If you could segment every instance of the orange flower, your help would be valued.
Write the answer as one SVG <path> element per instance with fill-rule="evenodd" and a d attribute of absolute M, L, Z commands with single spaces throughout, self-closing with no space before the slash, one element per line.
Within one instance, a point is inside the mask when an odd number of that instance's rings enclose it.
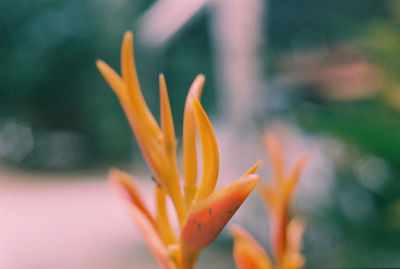
<path fill-rule="evenodd" d="M 198 75 L 190 88 L 185 105 L 183 131 L 183 176 L 184 180 L 183 193 L 181 191 L 180 175 L 177 164 L 176 151 L 177 144 L 165 79 L 163 75 L 159 76 L 161 113 L 161 127 L 156 121 L 147 106 L 141 92 L 133 57 L 133 36 L 131 32 L 127 32 L 124 37 L 121 56 L 121 77 L 105 63 L 99 59 L 96 63 L 98 68 L 118 97 L 130 124 L 143 155 L 156 180 L 156 204 L 157 211 L 154 216 L 142 201 L 139 192 L 130 176 L 118 170 L 111 170 L 110 179 L 112 183 L 121 189 L 129 202 L 131 213 L 135 221 L 150 249 L 161 265 L 165 268 L 193 268 L 201 249 L 205 247 L 215 239 L 229 220 L 253 189 L 259 180 L 258 176 L 254 174 L 259 162 L 240 178 L 227 187 L 214 192 L 218 177 L 219 167 L 219 156 L 217 142 L 209 120 L 199 101 L 204 83 L 204 76 Z M 166 200 L 169 196 L 177 213 L 179 224 L 179 233 L 175 233 L 171 225 L 166 209 Z M 200 180 L 197 184 L 197 164 L 196 131 L 198 134 L 202 151 L 203 168 Z"/>
<path fill-rule="evenodd" d="M 303 169 L 307 159 L 305 155 L 301 156 L 289 173 L 285 173 L 281 148 L 274 135 L 268 134 L 265 140 L 272 163 L 274 180 L 271 184 L 264 183 L 260 186 L 259 191 L 265 206 L 267 212 L 270 216 L 271 222 L 271 248 L 274 254 L 276 265 L 279 268 L 284 268 L 297 269 L 302 267 L 304 263 L 304 259 L 300 252 L 301 251 L 302 237 L 305 225 L 300 219 L 295 218 L 289 221 L 289 204 L 300 175 Z M 269 256 L 255 240 L 243 229 L 238 226 L 231 228 L 231 232 L 235 239 L 234 250 L 234 255 L 237 267 L 241 269 L 248 268 L 272 268 Z M 249 267 L 245 264 L 254 264 L 254 267 Z"/>

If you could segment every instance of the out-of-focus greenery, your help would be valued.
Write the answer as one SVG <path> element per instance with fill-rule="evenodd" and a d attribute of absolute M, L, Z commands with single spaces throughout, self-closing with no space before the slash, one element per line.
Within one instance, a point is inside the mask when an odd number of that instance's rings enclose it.
<path fill-rule="evenodd" d="M 362 61 L 371 64 L 377 71 L 379 81 L 377 90 L 374 94 L 350 100 L 332 100 L 328 98 L 310 96 L 309 92 L 318 91 L 318 87 L 306 90 L 293 101 L 289 113 L 304 129 L 311 133 L 333 136 L 344 142 L 347 156 L 337 162 L 332 201 L 329 207 L 318 212 L 313 218 L 323 219 L 326 226 L 321 233 L 326 235 L 326 240 L 331 241 L 326 249 L 318 251 L 310 250 L 308 265 L 319 264 L 326 260 L 329 266 L 347 267 L 396 266 L 400 265 L 400 258 L 395 254 L 400 238 L 399 214 L 400 184 L 400 83 L 399 79 L 400 69 L 400 13 L 398 1 L 368 1 L 364 2 L 352 1 L 344 5 L 347 11 L 354 12 L 352 17 L 336 16 L 335 22 L 344 28 L 334 33 L 322 29 L 331 16 L 326 13 L 320 23 L 314 27 L 323 33 L 328 46 L 328 50 L 346 43 L 356 47 L 362 56 Z M 357 214 L 361 212 L 364 206 L 370 209 L 370 214 L 357 220 Z M 366 178 L 382 185 L 371 188 L 362 180 Z M 361 167 L 367 175 L 360 176 L 358 169 L 362 166 L 365 160 L 366 167 Z M 347 201 L 348 207 L 352 213 L 343 211 L 343 201 Z M 319 4 L 331 8 L 326 2 Z"/>
<path fill-rule="evenodd" d="M 4 127 L 11 121 L 15 121 L 31 128 L 35 142 L 44 141 L 36 144 L 32 152 L 26 156 L 21 163 L 22 167 L 69 168 L 86 167 L 96 164 L 124 159 L 135 149 L 131 132 L 124 115 L 116 98 L 97 70 L 94 63 L 96 59 L 101 58 L 119 71 L 119 53 L 124 31 L 134 28 L 138 16 L 151 4 L 147 1 L 79 1 L 75 0 L 63 1 L 4 1 L 0 2 L 0 57 L 2 62 L 0 72 L 1 89 L 0 94 L 0 127 Z M 139 75 L 144 93 L 152 110 L 158 115 L 158 72 L 165 72 L 170 92 L 177 124 L 179 130 L 186 93 L 192 81 L 197 73 L 204 73 L 208 76 L 206 96 L 206 104 L 213 104 L 213 99 L 210 50 L 208 46 L 205 23 L 196 24 L 190 35 L 163 51 L 151 51 L 137 45 L 136 55 Z M 68 146 L 72 162 L 50 164 L 44 156 L 55 155 L 49 158 L 63 158 L 63 149 L 61 143 L 68 144 L 69 141 L 76 141 Z M 60 134 L 70 138 L 62 140 Z M 50 144 L 49 136 L 54 138 Z"/>

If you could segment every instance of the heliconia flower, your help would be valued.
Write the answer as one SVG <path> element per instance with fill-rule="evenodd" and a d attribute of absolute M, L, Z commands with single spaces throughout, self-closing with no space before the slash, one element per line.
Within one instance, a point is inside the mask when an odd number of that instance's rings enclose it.
<path fill-rule="evenodd" d="M 302 236 L 305 226 L 304 222 L 299 219 L 295 218 L 290 221 L 289 210 L 289 204 L 300 175 L 303 169 L 307 159 L 304 154 L 300 157 L 289 172 L 285 172 L 281 148 L 276 138 L 271 134 L 267 134 L 265 140 L 268 151 L 271 159 L 273 170 L 273 180 L 271 184 L 264 183 L 259 187 L 259 191 L 267 212 L 269 214 L 271 222 L 271 248 L 274 255 L 275 267 L 282 268 L 298 269 L 302 267 L 304 263 L 304 259 L 301 254 Z M 268 255 L 256 241 L 242 228 L 236 226 L 230 230 L 235 239 L 234 250 L 234 255 L 236 264 L 239 269 L 249 268 L 273 268 L 272 264 Z M 255 264 L 251 267 L 247 264 Z"/>
<path fill-rule="evenodd" d="M 142 94 L 136 72 L 133 56 L 133 36 L 131 32 L 127 32 L 124 37 L 121 55 L 121 76 L 100 59 L 96 63 L 99 70 L 116 94 L 127 117 L 142 153 L 153 175 L 156 183 L 155 190 L 156 213 L 152 214 L 143 202 L 140 193 L 133 180 L 128 174 L 115 169 L 110 172 L 110 180 L 112 184 L 119 188 L 128 202 L 131 214 L 151 251 L 163 268 L 193 268 L 201 249 L 205 247 L 215 239 L 236 211 L 255 187 L 260 178 L 254 173 L 261 162 L 257 163 L 241 177 L 222 189 L 214 191 L 217 182 L 219 170 L 219 155 L 217 142 L 209 120 L 199 101 L 205 80 L 203 75 L 197 76 L 190 89 L 185 103 L 183 133 L 183 183 L 181 187 L 176 154 L 177 143 L 165 79 L 163 75 L 159 76 L 161 114 L 160 119 L 161 125 L 157 123 L 146 104 Z M 166 210 L 166 200 L 169 196 L 177 214 L 179 225 L 179 232 L 174 231 Z M 201 177 L 197 181 L 197 163 L 196 132 L 199 138 L 203 163 Z"/>

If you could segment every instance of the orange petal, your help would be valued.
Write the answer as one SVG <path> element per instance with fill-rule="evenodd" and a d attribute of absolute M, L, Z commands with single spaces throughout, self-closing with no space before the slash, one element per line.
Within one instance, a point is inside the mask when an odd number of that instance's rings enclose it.
<path fill-rule="evenodd" d="M 259 180 L 258 176 L 254 174 L 249 175 L 245 175 L 228 186 L 221 189 L 215 192 L 203 200 L 194 204 L 192 208 L 189 216 L 181 232 L 181 244 L 185 247 L 191 250 L 199 250 L 205 247 L 215 239 L 229 220 L 254 188 Z"/>
<path fill-rule="evenodd" d="M 133 50 L 133 35 L 131 31 L 127 31 L 124 36 L 121 52 L 121 72 L 127 86 L 129 95 L 134 106 L 136 115 L 133 115 L 140 120 L 140 124 L 142 124 L 149 136 L 159 136 L 161 132 L 159 127 L 148 107 L 144 99 L 141 91 L 134 61 Z"/>
<path fill-rule="evenodd" d="M 271 214 L 276 208 L 277 203 L 276 194 L 275 190 L 268 184 L 266 183 L 261 182 L 258 189 L 259 193 L 264 205 L 265 209 L 265 210 L 269 211 L 268 214 Z"/>
<path fill-rule="evenodd" d="M 96 65 L 100 72 L 114 92 L 117 95 L 121 102 L 129 102 L 129 98 L 124 80 L 107 64 L 101 60 L 97 60 Z"/>
<path fill-rule="evenodd" d="M 287 180 L 285 184 L 285 188 L 284 199 L 289 199 L 293 192 L 293 190 L 297 184 L 301 173 L 302 172 L 307 161 L 307 157 L 306 155 L 302 155 L 295 164 L 289 175 Z"/>
<path fill-rule="evenodd" d="M 245 174 L 245 175 L 252 174 L 256 171 L 261 164 L 263 162 L 260 160 L 250 168 Z"/>
<path fill-rule="evenodd" d="M 186 207 L 189 207 L 193 199 L 197 189 L 196 185 L 197 173 L 197 163 L 196 140 L 196 126 L 193 109 L 193 98 L 197 99 L 199 100 L 201 95 L 205 79 L 203 75 L 198 75 L 192 84 L 186 99 L 184 114 L 183 131 L 183 168 L 185 184 L 184 186 L 185 196 L 185 203 Z"/>
<path fill-rule="evenodd" d="M 164 187 L 166 187 L 167 192 L 171 197 L 175 206 L 181 223 L 184 221 L 185 209 L 183 198 L 181 194 L 179 182 L 179 173 L 177 165 L 176 156 L 176 145 L 177 145 L 174 128 L 173 119 L 164 76 L 161 74 L 159 77 L 161 113 L 161 123 L 163 135 L 164 144 L 165 148 L 165 153 L 168 159 L 168 167 L 165 172 L 164 177 L 161 181 L 164 181 Z"/>
<path fill-rule="evenodd" d="M 96 64 L 99 70 L 110 85 L 118 97 L 136 138 L 140 148 L 150 168 L 157 178 L 162 178 L 161 175 L 165 172 L 166 162 L 165 150 L 163 144 L 163 136 L 158 125 L 148 108 L 141 93 L 139 84 L 133 59 L 133 40 L 132 33 L 127 32 L 124 37 L 121 56 L 122 73 L 123 79 L 112 69 L 102 61 L 98 60 Z"/>
<path fill-rule="evenodd" d="M 293 251 L 296 252 L 300 252 L 300 251 L 302 247 L 302 237 L 305 230 L 306 223 L 301 219 L 299 218 L 295 218 L 290 221 L 290 222 L 287 229 L 288 229 L 288 248 Z"/>
<path fill-rule="evenodd" d="M 234 225 L 230 230 L 235 240 L 234 244 L 234 248 L 233 252 L 236 265 L 238 269 L 271 269 L 272 267 L 270 259 L 268 255 L 265 251 L 251 235 L 245 230 L 238 225 Z"/>
<path fill-rule="evenodd" d="M 282 183 L 284 175 L 283 173 L 284 169 L 284 164 L 282 154 L 282 150 L 275 136 L 269 133 L 266 136 L 265 141 L 269 155 L 271 159 L 272 165 L 273 166 L 274 178 L 276 185 L 276 186 L 280 186 Z"/>
<path fill-rule="evenodd" d="M 210 122 L 206 114 L 199 101 L 193 98 L 193 105 L 195 118 L 200 140 L 201 147 L 202 151 L 203 167 L 202 177 L 195 197 L 195 201 L 199 201 L 205 198 L 212 193 L 216 185 L 218 177 L 219 169 L 219 155 L 217 142 Z"/>
<path fill-rule="evenodd" d="M 305 223 L 301 219 L 295 218 L 288 224 L 287 231 L 287 238 L 288 242 L 287 246 L 287 250 L 284 257 L 282 265 L 284 268 L 293 269 L 297 269 L 302 268 L 305 262 L 304 258 L 300 253 L 302 246 L 302 238 L 305 228 Z"/>
<path fill-rule="evenodd" d="M 177 267 L 174 263 L 167 247 L 163 243 L 160 237 L 156 231 L 152 226 L 148 219 L 137 207 L 132 205 L 130 209 L 131 214 L 135 221 L 135 223 L 140 231 L 149 248 L 161 266 L 166 269 L 177 269 Z"/>
<path fill-rule="evenodd" d="M 139 192 L 136 187 L 132 178 L 128 174 L 121 171 L 117 169 L 112 169 L 109 174 L 110 182 L 122 190 L 123 194 L 128 200 L 130 202 L 138 208 L 153 226 L 156 230 L 157 225 L 153 217 L 147 208 L 142 201 Z"/>

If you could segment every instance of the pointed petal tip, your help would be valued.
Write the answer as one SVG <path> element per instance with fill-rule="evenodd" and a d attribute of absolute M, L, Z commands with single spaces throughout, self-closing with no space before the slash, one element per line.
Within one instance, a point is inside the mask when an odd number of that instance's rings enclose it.
<path fill-rule="evenodd" d="M 123 172 L 116 168 L 111 168 L 109 171 L 108 176 L 109 174 L 109 182 L 114 185 L 115 184 L 119 184 L 121 181 L 121 174 L 123 174 Z"/>
<path fill-rule="evenodd" d="M 128 41 L 133 41 L 133 35 L 132 31 L 128 30 L 124 33 L 124 42 L 125 40 Z"/>
<path fill-rule="evenodd" d="M 191 99 L 196 99 L 200 100 L 203 89 L 203 88 L 205 81 L 205 76 L 201 74 L 199 75 L 197 75 L 190 88 L 189 91 L 186 101 L 186 105 L 184 106 L 193 106 L 193 102 L 191 102 Z"/>
<path fill-rule="evenodd" d="M 204 82 L 205 81 L 205 77 L 204 74 L 198 74 L 195 79 L 196 80 L 200 80 L 198 81 Z"/>
<path fill-rule="evenodd" d="M 131 197 L 133 182 L 130 182 L 130 176 L 116 168 L 112 168 L 109 172 L 109 183 L 111 187 L 115 188 L 120 195 L 125 199 L 127 200 L 131 200 Z"/>
<path fill-rule="evenodd" d="M 229 230 L 230 234 L 236 239 L 239 238 L 242 233 L 242 231 L 245 229 L 240 226 L 241 225 L 236 224 L 232 224 L 231 226 L 230 224 Z"/>
<path fill-rule="evenodd" d="M 95 63 L 97 67 L 100 71 L 105 68 L 107 68 L 108 65 L 102 60 L 101 59 L 97 59 L 95 62 Z"/>
<path fill-rule="evenodd" d="M 258 168 L 262 163 L 262 160 L 258 160 L 245 174 L 246 175 L 253 174 Z"/>

